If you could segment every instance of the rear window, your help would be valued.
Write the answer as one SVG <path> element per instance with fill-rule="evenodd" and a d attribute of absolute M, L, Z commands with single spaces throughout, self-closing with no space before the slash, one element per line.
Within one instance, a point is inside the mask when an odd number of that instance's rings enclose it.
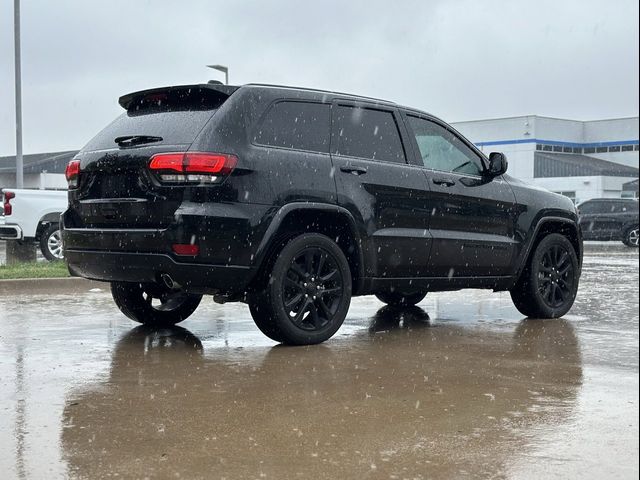
<path fill-rule="evenodd" d="M 88 151 L 118 148 L 115 138 L 130 135 L 145 135 L 163 138 L 152 145 L 187 145 L 191 144 L 210 118 L 229 96 L 219 92 L 202 88 L 187 88 L 162 91 L 150 91 L 132 99 L 127 106 L 127 111 L 105 128 L 85 146 L 83 150 Z"/>
<path fill-rule="evenodd" d="M 405 156 L 398 128 L 392 113 L 375 109 L 346 106 L 338 106 L 336 117 L 336 143 L 333 154 L 391 162 L 406 163 Z"/>

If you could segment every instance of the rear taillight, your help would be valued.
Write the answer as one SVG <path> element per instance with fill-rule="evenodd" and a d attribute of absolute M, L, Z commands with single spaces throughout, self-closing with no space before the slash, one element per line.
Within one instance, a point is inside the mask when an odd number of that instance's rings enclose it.
<path fill-rule="evenodd" d="M 197 256 L 199 252 L 199 246 L 194 244 L 173 244 L 172 247 L 173 252 L 177 255 L 186 256 Z"/>
<path fill-rule="evenodd" d="M 12 206 L 10 202 L 11 199 L 15 198 L 15 193 L 11 191 L 4 191 L 3 207 L 4 215 L 8 216 L 12 214 Z"/>
<path fill-rule="evenodd" d="M 79 182 L 80 166 L 80 160 L 71 160 L 68 164 L 65 170 L 65 176 L 68 183 L 68 187 L 71 189 L 73 188 L 77 188 Z"/>
<path fill-rule="evenodd" d="M 186 153 L 162 153 L 152 156 L 149 165 L 150 170 L 157 173 L 159 180 L 165 183 L 219 183 L 232 172 L 237 164 L 237 156 L 226 154 L 191 152 Z"/>

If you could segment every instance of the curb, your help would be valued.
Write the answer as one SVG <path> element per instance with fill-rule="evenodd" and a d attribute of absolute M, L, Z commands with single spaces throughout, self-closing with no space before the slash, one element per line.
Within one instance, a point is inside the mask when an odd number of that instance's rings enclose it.
<path fill-rule="evenodd" d="M 98 288 L 105 291 L 109 291 L 109 284 L 104 282 L 99 282 L 77 277 L 71 277 L 67 278 L 48 278 L 26 279 L 14 279 L 0 280 L 0 296 L 9 295 L 57 294 L 66 294 L 83 293 L 95 288 Z"/>

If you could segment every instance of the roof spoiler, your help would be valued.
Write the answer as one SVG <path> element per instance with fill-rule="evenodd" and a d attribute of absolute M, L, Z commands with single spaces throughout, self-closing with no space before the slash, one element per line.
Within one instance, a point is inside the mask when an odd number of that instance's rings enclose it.
<path fill-rule="evenodd" d="M 135 101 L 151 95 L 167 93 L 173 93 L 186 90 L 194 90 L 209 91 L 228 97 L 241 87 L 218 84 L 196 84 L 194 85 L 186 85 L 163 87 L 138 91 L 121 96 L 118 102 L 126 111 Z"/>

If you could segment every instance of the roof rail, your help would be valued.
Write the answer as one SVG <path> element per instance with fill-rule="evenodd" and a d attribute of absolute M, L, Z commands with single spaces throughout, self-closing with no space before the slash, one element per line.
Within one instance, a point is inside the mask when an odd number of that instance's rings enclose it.
<path fill-rule="evenodd" d="M 354 94 L 334 91 L 319 89 L 304 87 L 298 87 L 294 86 L 273 84 L 261 83 L 249 83 L 244 86 L 268 87 L 273 88 L 278 88 L 305 91 L 338 95 L 346 96 L 355 98 L 359 98 L 365 100 L 373 101 L 377 103 L 382 103 L 390 105 L 398 105 L 394 102 L 377 98 Z"/>

